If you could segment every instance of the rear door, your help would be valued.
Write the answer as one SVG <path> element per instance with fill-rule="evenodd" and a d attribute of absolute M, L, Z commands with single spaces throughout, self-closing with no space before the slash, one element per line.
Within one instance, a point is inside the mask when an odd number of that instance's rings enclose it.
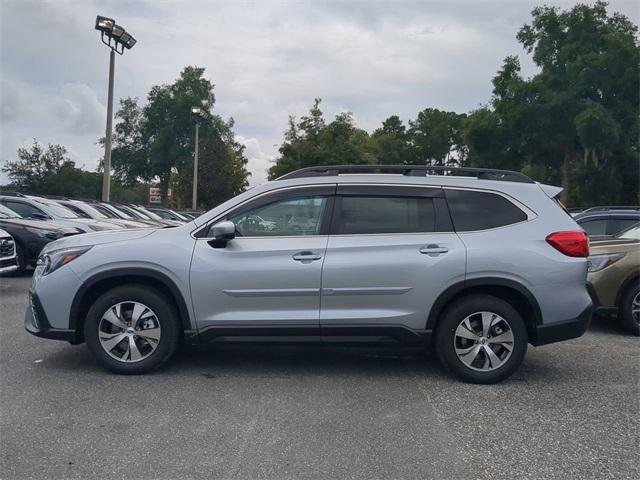
<path fill-rule="evenodd" d="M 365 185 L 338 185 L 333 217 L 323 270 L 320 321 L 323 334 L 340 335 L 340 329 L 345 327 L 384 326 L 404 326 L 416 330 L 425 330 L 429 311 L 438 296 L 449 286 L 465 279 L 465 247 L 454 232 L 441 188 L 415 186 Z"/>

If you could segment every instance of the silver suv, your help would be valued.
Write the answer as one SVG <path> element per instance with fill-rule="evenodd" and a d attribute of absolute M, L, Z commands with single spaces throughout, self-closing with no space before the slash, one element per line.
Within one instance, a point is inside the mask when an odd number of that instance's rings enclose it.
<path fill-rule="evenodd" d="M 54 241 L 44 249 L 34 274 L 25 328 L 36 336 L 86 343 L 99 362 L 111 371 L 127 374 L 145 373 L 158 368 L 172 356 L 179 342 L 232 341 L 250 337 L 257 341 L 368 341 L 434 346 L 442 362 L 456 375 L 470 382 L 492 383 L 509 376 L 522 362 L 529 343 L 536 346 L 577 337 L 585 332 L 592 313 L 592 301 L 586 289 L 588 238 L 573 220 L 553 199 L 561 189 L 539 184 L 517 172 L 465 168 L 404 166 L 337 166 L 302 169 L 239 195 L 179 228 L 151 230 L 126 230 L 88 234 Z"/>

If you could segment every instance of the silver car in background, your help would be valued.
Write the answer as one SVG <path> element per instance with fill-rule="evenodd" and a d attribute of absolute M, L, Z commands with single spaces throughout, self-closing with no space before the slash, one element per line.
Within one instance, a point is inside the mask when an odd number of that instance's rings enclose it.
<path fill-rule="evenodd" d="M 183 226 L 169 229 L 133 230 L 96 233 L 59 240 L 48 245 L 40 256 L 33 280 L 25 323 L 27 330 L 37 336 L 86 343 L 98 362 L 112 371 L 125 374 L 145 373 L 158 368 L 172 356 L 179 342 L 230 341 L 250 338 L 255 341 L 352 341 L 434 346 L 442 363 L 459 378 L 476 383 L 494 383 L 511 375 L 524 359 L 528 344 L 537 346 L 577 337 L 585 333 L 594 306 L 586 288 L 588 237 L 553 199 L 561 189 L 538 184 L 519 172 L 463 168 L 406 166 L 331 166 L 299 170 L 233 198 Z"/>

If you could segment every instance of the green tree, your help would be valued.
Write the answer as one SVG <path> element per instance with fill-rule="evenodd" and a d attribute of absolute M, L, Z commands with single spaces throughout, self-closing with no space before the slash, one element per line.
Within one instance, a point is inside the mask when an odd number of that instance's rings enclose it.
<path fill-rule="evenodd" d="M 203 207 L 208 207 L 227 199 L 232 193 L 222 194 L 223 191 L 238 193 L 247 187 L 247 161 L 233 134 L 233 119 L 225 122 L 217 115 L 211 113 L 215 102 L 214 85 L 204 77 L 204 68 L 189 66 L 184 68 L 175 83 L 155 86 L 149 92 L 146 105 L 139 107 L 137 99 L 128 98 L 121 101 L 113 140 L 112 163 L 116 176 L 126 185 L 134 185 L 141 181 L 157 183 L 162 191 L 163 203 L 167 202 L 167 192 L 171 182 L 174 192 L 174 202 L 183 207 L 191 204 L 194 155 L 194 123 L 190 113 L 192 107 L 199 107 L 210 114 L 210 120 L 201 124 L 200 135 L 198 197 Z M 229 188 L 221 188 L 222 184 L 229 184 Z M 236 164 L 237 168 L 222 167 Z"/>
<path fill-rule="evenodd" d="M 409 122 L 410 126 L 409 132 L 412 154 L 410 163 L 415 164 L 437 165 L 458 164 L 463 164 L 466 159 L 467 151 L 462 142 L 462 127 L 465 115 L 432 108 L 428 108 L 418 113 L 416 120 Z"/>
<path fill-rule="evenodd" d="M 397 115 L 393 115 L 384 120 L 381 127 L 374 131 L 372 135 L 372 139 L 374 151 L 379 163 L 384 164 L 406 164 L 413 163 L 412 154 L 409 143 L 409 136 L 405 126 Z"/>
<path fill-rule="evenodd" d="M 316 98 L 307 116 L 303 116 L 297 124 L 293 117 L 289 117 L 289 127 L 285 133 L 283 143 L 279 149 L 280 155 L 273 166 L 269 169 L 269 178 L 273 179 L 291 171 L 302 168 L 321 165 L 360 164 L 377 163 L 377 158 L 369 134 L 356 126 L 351 112 L 339 113 L 331 123 L 326 124 L 320 106 L 321 100 Z"/>
<path fill-rule="evenodd" d="M 637 27 L 625 17 L 616 13 L 608 16 L 605 2 L 597 2 L 591 6 L 580 4 L 565 12 L 553 7 L 539 7 L 533 10 L 531 23 L 522 27 L 516 36 L 541 70 L 530 79 L 523 79 L 518 58 L 508 57 L 495 78 L 491 114 L 477 111 L 466 126 L 464 135 L 474 158 L 472 162 L 485 161 L 492 167 L 496 162 L 509 168 L 526 169 L 544 176 L 538 180 L 563 184 L 563 199 L 571 204 L 616 203 L 638 203 L 638 119 L 639 91 Z M 482 132 L 493 135 L 491 139 L 484 138 Z"/>
<path fill-rule="evenodd" d="M 68 158 L 66 148 L 58 144 L 48 144 L 46 150 L 34 139 L 30 148 L 17 148 L 17 160 L 7 161 L 2 170 L 7 173 L 11 181 L 8 188 L 25 193 L 38 194 L 47 194 L 68 196 L 98 198 L 101 186 L 101 177 L 98 173 L 84 171 L 76 167 L 74 161 Z"/>

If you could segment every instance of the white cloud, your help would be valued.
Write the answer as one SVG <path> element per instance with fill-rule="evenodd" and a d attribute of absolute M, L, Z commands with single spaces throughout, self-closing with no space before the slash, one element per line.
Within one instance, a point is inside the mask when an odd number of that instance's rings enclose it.
<path fill-rule="evenodd" d="M 236 120 L 235 133 L 246 142 L 254 184 L 264 181 L 269 160 L 275 158 L 289 115 L 304 116 L 315 97 L 321 97 L 328 118 L 345 109 L 353 112 L 361 128 L 372 130 L 393 113 L 408 121 L 426 106 L 466 112 L 489 100 L 493 76 L 506 55 L 521 54 L 526 73 L 534 70 L 515 38 L 518 28 L 530 19 L 530 11 L 542 1 L 452 0 L 446 1 L 244 2 L 162 1 L 64 0 L 0 0 L 0 161 L 13 157 L 16 147 L 36 136 L 39 140 L 63 143 L 88 168 L 95 168 L 101 152 L 96 142 L 104 130 L 108 60 L 108 51 L 93 28 L 96 13 L 112 16 L 138 39 L 137 46 L 116 59 L 115 99 L 135 95 L 143 101 L 152 85 L 172 82 L 185 65 L 201 65 L 216 86 L 216 113 Z M 635 1 L 611 1 L 610 11 L 620 10 L 638 23 L 638 9 Z M 548 2 L 565 8 L 574 5 L 574 0 L 552 0 Z"/>
<path fill-rule="evenodd" d="M 255 138 L 245 138 L 239 135 L 235 137 L 238 142 L 245 146 L 245 155 L 248 160 L 247 168 L 251 174 L 250 179 L 250 186 L 256 186 L 265 183 L 267 180 L 267 170 L 271 165 L 276 156 L 266 154 L 262 149 L 259 141 Z"/>

